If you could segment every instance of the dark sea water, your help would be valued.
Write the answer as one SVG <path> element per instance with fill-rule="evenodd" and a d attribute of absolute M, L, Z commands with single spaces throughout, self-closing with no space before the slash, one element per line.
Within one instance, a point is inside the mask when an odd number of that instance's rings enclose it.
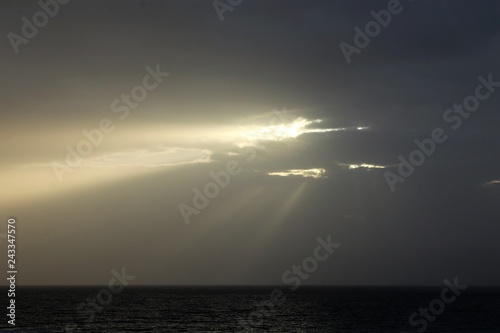
<path fill-rule="evenodd" d="M 412 327 L 409 323 L 408 317 L 421 307 L 428 307 L 431 301 L 440 297 L 443 287 L 410 288 L 382 287 L 302 287 L 293 292 L 288 288 L 280 288 L 286 298 L 281 304 L 271 303 L 270 296 L 275 287 L 128 287 L 105 300 L 106 292 L 100 292 L 105 304 L 99 311 L 80 304 L 88 299 L 95 298 L 104 287 L 18 287 L 16 294 L 16 327 L 12 328 L 7 323 L 6 297 L 3 297 L 3 318 L 0 328 L 1 332 L 64 332 L 67 326 L 67 332 L 245 332 L 240 323 L 254 320 L 252 325 L 247 326 L 246 332 L 365 332 L 375 333 L 404 332 L 417 332 L 417 328 L 424 329 L 422 324 Z M 431 320 L 423 332 L 500 332 L 500 288 L 478 288 L 470 287 Z M 2 293 L 6 294 L 6 289 L 2 287 Z"/>

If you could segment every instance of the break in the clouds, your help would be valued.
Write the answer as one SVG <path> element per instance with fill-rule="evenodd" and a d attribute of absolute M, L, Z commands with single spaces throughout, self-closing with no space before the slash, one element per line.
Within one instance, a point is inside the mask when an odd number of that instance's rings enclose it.
<path fill-rule="evenodd" d="M 294 122 L 276 125 L 250 127 L 248 130 L 242 133 L 243 137 L 249 140 L 260 141 L 265 141 L 269 140 L 274 141 L 278 141 L 289 138 L 296 138 L 301 135 L 307 133 L 322 133 L 334 131 L 336 129 L 329 129 L 307 128 L 311 125 L 321 123 L 321 119 L 309 120 L 302 118 L 298 118 L 293 121 Z"/>
<path fill-rule="evenodd" d="M 384 169 L 388 167 L 390 166 L 378 165 L 377 165 L 365 163 L 356 164 L 356 163 L 351 164 L 345 163 L 339 163 L 339 166 L 348 168 L 349 169 Z"/>
<path fill-rule="evenodd" d="M 322 168 L 315 168 L 311 169 L 295 169 L 282 171 L 274 172 L 269 172 L 268 175 L 275 176 L 298 176 L 308 178 L 321 178 L 325 177 L 325 172 L 326 170 Z"/>
<path fill-rule="evenodd" d="M 483 186 L 488 187 L 495 187 L 500 188 L 500 180 L 492 180 L 482 184 Z"/>
<path fill-rule="evenodd" d="M 282 121 L 278 124 L 274 124 L 274 120 L 270 125 L 249 125 L 244 127 L 240 132 L 242 141 L 241 145 L 250 144 L 248 145 L 253 145 L 257 143 L 268 141 L 280 141 L 288 139 L 294 139 L 304 134 L 317 133 L 323 133 L 343 131 L 365 130 L 370 128 L 368 127 L 358 127 L 354 126 L 350 127 L 324 128 L 318 128 L 317 125 L 321 124 L 324 120 L 318 119 L 310 120 L 302 117 L 298 117 L 291 121 Z"/>

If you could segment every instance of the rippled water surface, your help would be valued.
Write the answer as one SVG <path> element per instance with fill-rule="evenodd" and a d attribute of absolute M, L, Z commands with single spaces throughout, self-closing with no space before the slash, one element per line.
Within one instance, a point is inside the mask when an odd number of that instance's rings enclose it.
<path fill-rule="evenodd" d="M 286 288 L 281 288 L 285 299 L 280 305 L 269 300 L 274 287 L 128 287 L 108 300 L 102 292 L 104 302 L 110 303 L 97 310 L 81 303 L 97 296 L 102 287 L 40 287 L 36 288 L 18 288 L 16 295 L 16 328 L 8 327 L 5 313 L 0 328 L 2 332 L 63 332 L 66 326 L 68 332 L 246 332 L 294 332 L 364 332 L 377 333 L 409 331 L 416 332 L 420 325 L 412 327 L 407 318 L 421 307 L 427 307 L 432 300 L 440 297 L 442 287 L 430 288 L 367 288 L 325 287 L 317 288 L 303 287 L 293 292 Z M 428 324 L 425 332 L 500 332 L 500 289 L 469 287 Z"/>

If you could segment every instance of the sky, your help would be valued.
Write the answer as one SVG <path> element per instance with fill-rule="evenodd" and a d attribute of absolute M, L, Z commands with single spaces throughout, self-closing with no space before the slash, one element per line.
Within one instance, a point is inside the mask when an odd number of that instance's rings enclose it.
<path fill-rule="evenodd" d="M 466 285 L 497 285 L 500 280 L 500 110 L 500 4 L 496 1 L 346 1 L 250 0 L 240 1 L 72 1 L 47 8 L 53 15 L 36 14 L 44 9 L 35 1 L 10 1 L 0 3 L 0 26 L 5 38 L 0 38 L 0 121 L 1 247 L 6 254 L 7 218 L 16 217 L 18 285 L 106 285 L 113 269 L 125 267 L 136 285 L 283 285 L 282 274 L 314 253 L 318 236 L 341 245 L 303 283 L 315 285 L 437 285 L 456 276 Z M 41 20 L 35 29 L 22 26 Z M 374 12 L 385 26 L 375 22 Z"/>

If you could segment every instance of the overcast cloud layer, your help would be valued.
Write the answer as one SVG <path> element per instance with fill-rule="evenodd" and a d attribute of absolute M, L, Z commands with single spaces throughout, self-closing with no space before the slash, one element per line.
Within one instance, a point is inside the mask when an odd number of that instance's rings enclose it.
<path fill-rule="evenodd" d="M 1 153 L 0 168 L 2 220 L 14 215 L 18 221 L 18 257 L 22 270 L 18 284 L 106 284 L 111 269 L 125 266 L 139 284 L 281 284 L 281 273 L 311 254 L 317 238 L 329 235 L 342 246 L 306 283 L 315 284 L 374 285 L 440 284 L 444 277 L 459 276 L 463 284 L 498 284 L 500 253 L 500 86 L 455 130 L 442 118 L 445 111 L 474 93 L 481 76 L 500 83 L 500 3 L 496 1 L 402 1 L 403 10 L 348 64 L 338 44 L 344 42 L 354 45 L 355 26 L 362 27 L 373 18 L 369 11 L 386 9 L 388 1 L 244 1 L 220 21 L 211 1 L 73 1 L 60 7 L 59 13 L 15 54 L 7 33 L 21 34 L 22 16 L 30 17 L 41 8 L 35 1 L 3 1 L 0 5 L 0 38 Z M 429 138 L 434 128 L 442 128 L 448 136 L 414 173 L 392 191 L 386 180 L 386 171 L 397 174 L 398 156 L 408 157 L 417 147 L 413 141 Z M 229 161 L 236 161 L 242 171 L 187 224 L 178 208 L 181 203 L 193 206 L 194 189 L 200 189 L 213 180 L 209 173 L 226 170 Z M 98 128 L 103 118 L 110 118 L 113 128 L 81 163 L 59 179 L 52 162 L 66 163 L 67 150 L 87 138 L 81 131 Z M 168 73 L 137 107 L 117 112 L 112 103 L 144 81 L 148 68 Z M 249 162 L 247 152 L 257 153 Z"/>

